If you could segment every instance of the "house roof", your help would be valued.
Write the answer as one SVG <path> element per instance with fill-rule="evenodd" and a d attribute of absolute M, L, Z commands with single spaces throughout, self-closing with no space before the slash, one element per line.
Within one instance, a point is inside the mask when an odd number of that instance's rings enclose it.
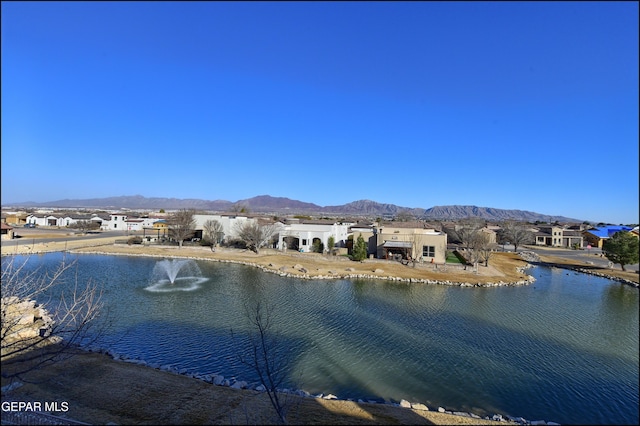
<path fill-rule="evenodd" d="M 626 226 L 605 226 L 607 227 L 602 227 L 590 229 L 591 230 L 585 231 L 600 238 L 610 238 L 616 233 L 620 231 L 631 231 L 633 228 Z"/>
<path fill-rule="evenodd" d="M 5 229 L 9 230 L 14 228 L 13 227 L 9 225 L 4 222 L 1 222 L 0 225 L 1 229 Z"/>

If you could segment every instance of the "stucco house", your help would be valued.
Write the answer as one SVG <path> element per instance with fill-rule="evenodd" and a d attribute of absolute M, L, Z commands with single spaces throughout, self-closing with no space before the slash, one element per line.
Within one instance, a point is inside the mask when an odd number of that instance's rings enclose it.
<path fill-rule="evenodd" d="M 102 221 L 101 229 L 109 231 L 110 230 L 127 230 L 127 221 L 128 217 L 126 214 L 116 213 L 111 213 L 109 216 L 109 220 Z"/>
<path fill-rule="evenodd" d="M 27 213 L 23 212 L 9 212 L 2 215 L 2 222 L 6 223 L 10 225 L 21 226 L 27 223 Z"/>
<path fill-rule="evenodd" d="M 334 236 L 334 247 L 344 247 L 348 238 L 349 228 L 352 223 L 347 223 L 328 221 L 313 221 L 309 220 L 304 222 L 289 221 L 283 224 L 279 231 L 279 235 L 277 247 L 282 250 L 296 250 L 302 252 L 309 252 L 313 251 L 314 243 L 321 243 L 326 251 L 328 244 L 329 237 Z"/>
<path fill-rule="evenodd" d="M 557 247 L 571 248 L 577 245 L 580 248 L 583 244 L 583 238 L 582 234 L 579 230 L 571 229 L 567 229 L 560 226 L 550 225 L 548 226 L 538 226 L 537 230 L 534 234 L 535 238 L 535 245 Z"/>
<path fill-rule="evenodd" d="M 1 239 L 5 240 L 9 240 L 14 238 L 14 227 L 4 222 L 0 222 L 0 231 Z"/>
<path fill-rule="evenodd" d="M 33 224 L 37 226 L 50 226 L 48 227 L 63 226 L 58 224 L 61 218 L 53 215 L 46 215 L 48 214 L 39 215 L 29 214 L 26 219 L 26 223 Z"/>
<path fill-rule="evenodd" d="M 247 222 L 254 222 L 258 219 L 249 215 L 232 213 L 230 214 L 194 214 L 195 226 L 195 230 L 194 237 L 199 238 L 203 238 L 205 233 L 205 224 L 210 220 L 215 220 L 221 224 L 224 235 L 223 239 L 226 240 L 237 238 L 237 231 L 240 226 Z"/>
<path fill-rule="evenodd" d="M 376 226 L 376 254 L 377 258 L 390 259 L 416 259 L 421 262 L 438 263 L 445 263 L 446 259 L 447 239 L 447 233 L 430 228 L 386 226 Z"/>
<path fill-rule="evenodd" d="M 359 236 L 362 236 L 364 240 L 367 244 L 367 255 L 370 256 L 370 255 L 377 256 L 377 239 L 376 235 L 377 229 L 376 230 L 377 223 L 358 223 L 350 227 L 349 232 L 351 236 L 351 241 L 348 241 L 347 245 L 350 251 L 353 247 L 352 246 L 357 240 Z"/>

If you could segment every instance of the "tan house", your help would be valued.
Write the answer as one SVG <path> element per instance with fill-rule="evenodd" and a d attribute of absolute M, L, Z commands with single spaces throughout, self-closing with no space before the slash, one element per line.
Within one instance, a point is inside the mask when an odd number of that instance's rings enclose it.
<path fill-rule="evenodd" d="M 19 212 L 20 213 L 7 213 L 3 221 L 4 222 L 10 225 L 21 226 L 22 226 L 27 223 L 27 213 L 23 213 Z"/>
<path fill-rule="evenodd" d="M 409 227 L 393 225 L 388 226 L 384 225 L 380 225 L 375 228 L 376 254 L 377 258 L 398 260 L 403 259 L 411 260 L 416 259 L 421 262 L 436 263 L 445 263 L 446 259 L 447 239 L 447 233 L 430 228 Z"/>
<path fill-rule="evenodd" d="M 1 230 L 1 238 L 4 240 L 9 240 L 14 238 L 14 228 L 6 223 L 2 222 L 1 224 L 0 222 Z"/>
<path fill-rule="evenodd" d="M 583 243 L 583 238 L 582 233 L 578 230 L 570 229 L 566 229 L 560 226 L 551 225 L 549 226 L 538 226 L 535 234 L 535 245 L 557 247 L 571 248 L 575 246 L 582 247 Z"/>

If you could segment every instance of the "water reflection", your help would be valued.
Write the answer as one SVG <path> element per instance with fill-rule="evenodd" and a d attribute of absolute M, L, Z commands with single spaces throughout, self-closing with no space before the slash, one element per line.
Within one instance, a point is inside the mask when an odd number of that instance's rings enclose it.
<path fill-rule="evenodd" d="M 288 348 L 293 366 L 288 385 L 316 393 L 332 393 L 344 398 L 407 400 L 464 411 L 507 414 L 566 423 L 638 423 L 638 290 L 615 282 L 558 269 L 532 268 L 537 281 L 529 286 L 485 288 L 468 288 L 362 280 L 335 280 L 319 281 L 284 278 L 239 265 L 197 262 L 206 280 L 196 292 L 151 293 L 144 290 L 157 260 L 86 255 L 79 257 L 79 275 L 104 283 L 110 308 L 119 320 L 111 342 L 113 350 L 153 362 L 178 366 L 191 372 L 218 373 L 251 381 L 257 378 L 239 363 L 230 330 L 239 335 L 248 331 L 246 307 L 262 301 L 275 308 L 277 338 Z M 38 263 L 51 264 L 59 258 L 52 254 L 38 259 Z"/>

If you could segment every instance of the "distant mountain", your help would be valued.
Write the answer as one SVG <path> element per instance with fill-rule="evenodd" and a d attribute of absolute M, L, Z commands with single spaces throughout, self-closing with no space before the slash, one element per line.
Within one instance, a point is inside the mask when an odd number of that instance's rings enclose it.
<path fill-rule="evenodd" d="M 13 204 L 25 207 L 46 207 L 69 208 L 89 208 L 118 209 L 125 208 L 133 210 L 140 209 L 174 209 L 189 208 L 209 210 L 224 210 L 229 209 L 232 204 L 231 202 L 222 200 L 210 201 L 198 199 L 188 199 L 166 198 L 153 197 L 149 198 L 139 195 L 123 196 L 102 198 L 86 199 L 66 199 L 42 203 L 34 202 Z"/>
<path fill-rule="evenodd" d="M 510 210 L 485 207 L 453 205 L 449 206 L 436 206 L 428 209 L 403 207 L 392 204 L 380 203 L 370 200 L 360 200 L 341 205 L 323 206 L 282 197 L 274 197 L 263 195 L 237 201 L 165 198 L 155 197 L 148 198 L 140 195 L 128 196 L 75 200 L 69 199 L 40 203 L 36 202 L 14 203 L 7 206 L 20 207 L 94 208 L 99 209 L 164 210 L 189 209 L 223 212 L 243 207 L 247 208 L 249 212 L 289 214 L 301 213 L 308 214 L 331 214 L 348 216 L 391 217 L 403 212 L 408 213 L 417 218 L 431 220 L 456 220 L 471 217 L 477 217 L 490 221 L 510 220 L 552 222 L 581 222 L 583 220 L 519 210 Z"/>
<path fill-rule="evenodd" d="M 370 200 L 360 200 L 341 205 L 327 206 L 323 208 L 323 211 L 328 212 L 337 212 L 347 214 L 387 215 L 393 215 L 400 211 L 402 208 L 392 204 L 380 203 Z"/>
<path fill-rule="evenodd" d="M 484 207 L 453 205 L 447 206 L 437 206 L 427 209 L 424 213 L 424 218 L 430 220 L 457 220 L 472 217 L 477 217 L 491 221 L 514 220 L 536 222 L 534 221 L 549 222 L 583 222 L 581 220 L 559 216 L 546 215 L 528 211 L 503 209 Z"/>
<path fill-rule="evenodd" d="M 251 198 L 237 201 L 235 204 L 238 206 L 244 206 L 248 207 L 249 211 L 260 212 L 283 212 L 288 210 L 297 211 L 321 211 L 322 207 L 316 204 L 299 201 L 283 197 L 272 197 L 268 195 L 262 195 Z"/>

